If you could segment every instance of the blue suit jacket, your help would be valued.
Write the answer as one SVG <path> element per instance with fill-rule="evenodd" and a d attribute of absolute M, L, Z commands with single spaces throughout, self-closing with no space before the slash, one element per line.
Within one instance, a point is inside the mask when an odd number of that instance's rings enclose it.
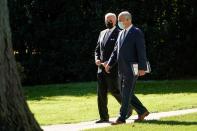
<path fill-rule="evenodd" d="M 138 63 L 138 69 L 141 70 L 147 70 L 147 66 L 146 62 L 147 62 L 146 54 L 145 41 L 144 36 L 142 32 L 139 28 L 137 28 L 134 26 L 133 25 L 129 31 L 128 31 L 127 35 L 123 41 L 122 39 L 123 31 L 120 32 L 116 42 L 116 45 L 113 52 L 112 53 L 108 63 L 110 65 L 108 66 L 113 66 L 114 63 L 118 62 L 119 73 L 122 74 L 131 74 L 132 70 L 132 64 L 137 63 Z"/>

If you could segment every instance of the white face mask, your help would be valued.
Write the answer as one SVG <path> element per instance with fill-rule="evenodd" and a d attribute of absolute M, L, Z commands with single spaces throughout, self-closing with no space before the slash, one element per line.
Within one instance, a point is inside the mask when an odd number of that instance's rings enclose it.
<path fill-rule="evenodd" d="M 118 22 L 118 24 L 119 28 L 124 29 L 125 29 L 125 25 L 124 27 L 123 22 Z"/>

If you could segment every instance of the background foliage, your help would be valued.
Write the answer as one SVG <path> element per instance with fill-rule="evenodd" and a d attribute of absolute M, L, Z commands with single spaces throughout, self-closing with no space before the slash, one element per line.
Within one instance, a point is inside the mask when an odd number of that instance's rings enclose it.
<path fill-rule="evenodd" d="M 196 26 L 197 22 L 197 6 L 195 0 L 111 0 L 60 0 L 56 1 L 52 0 L 9 0 L 10 15 L 14 49 L 16 53 L 15 55 L 17 60 L 23 68 L 23 77 L 23 84 L 30 84 L 63 83 L 73 81 L 90 81 L 96 79 L 96 67 L 94 63 L 94 51 L 99 33 L 101 30 L 105 29 L 104 20 L 105 13 L 109 12 L 113 12 L 117 14 L 124 10 L 130 11 L 133 15 L 133 23 L 137 26 L 142 29 L 145 34 L 148 57 L 151 63 L 153 71 L 151 75 L 150 75 L 143 79 L 193 79 L 197 77 L 196 68 L 197 53 L 196 52 L 197 30 Z"/>

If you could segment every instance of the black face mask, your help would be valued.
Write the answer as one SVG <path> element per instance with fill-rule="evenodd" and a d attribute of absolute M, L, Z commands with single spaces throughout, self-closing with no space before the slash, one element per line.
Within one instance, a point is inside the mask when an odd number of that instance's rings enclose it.
<path fill-rule="evenodd" d="M 113 28 L 113 23 L 111 22 L 106 22 L 106 27 L 109 29 Z"/>

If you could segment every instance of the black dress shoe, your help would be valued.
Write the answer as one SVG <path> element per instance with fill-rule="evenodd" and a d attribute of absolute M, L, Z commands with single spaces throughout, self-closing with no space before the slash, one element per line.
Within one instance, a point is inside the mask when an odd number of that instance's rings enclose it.
<path fill-rule="evenodd" d="M 111 125 L 116 125 L 125 124 L 126 122 L 127 121 L 122 121 L 118 119 L 119 120 L 115 120 L 117 121 L 111 123 Z"/>
<path fill-rule="evenodd" d="M 98 123 L 109 123 L 109 120 L 108 119 L 104 120 L 106 119 L 102 119 L 95 122 Z"/>

